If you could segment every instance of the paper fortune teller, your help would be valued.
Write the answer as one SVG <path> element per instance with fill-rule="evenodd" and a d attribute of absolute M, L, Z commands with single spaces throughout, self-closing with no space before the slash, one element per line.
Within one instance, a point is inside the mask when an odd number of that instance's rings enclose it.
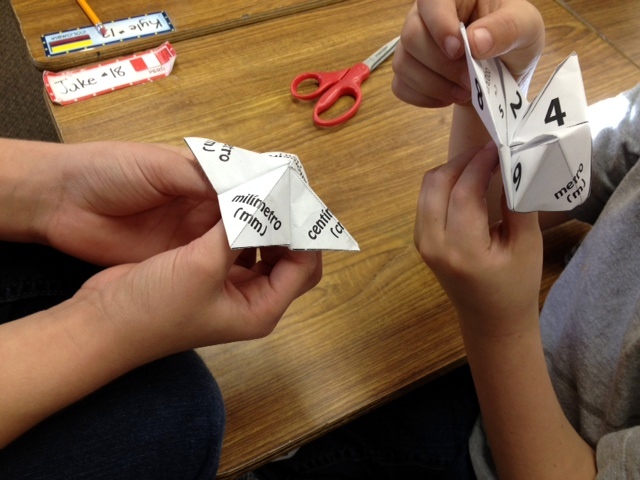
<path fill-rule="evenodd" d="M 505 192 L 509 209 L 520 212 L 541 211 L 563 211 L 571 209 L 585 201 L 590 191 L 591 159 L 591 134 L 587 118 L 587 102 L 577 55 L 573 53 L 559 65 L 539 95 L 530 104 L 520 91 L 516 82 L 499 59 L 479 60 L 472 59 L 464 25 L 460 24 L 464 42 L 472 87 L 472 101 L 474 106 L 498 148 Z"/>
<path fill-rule="evenodd" d="M 307 177 L 298 157 L 292 154 L 280 152 L 257 153 L 209 139 L 190 137 L 184 139 L 194 154 L 217 193 L 222 217 L 230 246 L 235 249 L 277 245 L 286 246 L 292 250 L 334 250 L 359 251 L 359 246 L 340 222 L 309 186 Z"/>

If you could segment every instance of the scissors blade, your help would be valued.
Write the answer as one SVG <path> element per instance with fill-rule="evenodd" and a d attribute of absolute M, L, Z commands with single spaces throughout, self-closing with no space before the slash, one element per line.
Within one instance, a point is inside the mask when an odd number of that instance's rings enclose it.
<path fill-rule="evenodd" d="M 372 71 L 376 68 L 390 56 L 395 50 L 396 46 L 400 39 L 400 37 L 398 36 L 386 44 L 369 57 L 363 63 L 368 66 L 370 71 Z"/>

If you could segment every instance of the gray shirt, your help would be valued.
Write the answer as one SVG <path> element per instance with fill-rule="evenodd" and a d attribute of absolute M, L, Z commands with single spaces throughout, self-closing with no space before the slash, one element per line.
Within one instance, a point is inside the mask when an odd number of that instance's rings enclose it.
<path fill-rule="evenodd" d="M 640 85 L 630 91 L 590 107 L 590 123 L 594 140 L 591 193 L 586 202 L 571 212 L 575 218 L 593 224 L 592 228 L 550 291 L 541 314 L 540 322 L 547 363 L 555 390 L 567 417 L 579 434 L 596 450 L 598 478 L 615 479 L 640 478 L 640 167 L 637 162 L 640 153 Z M 478 479 L 496 478 L 480 420 L 470 438 L 470 451 Z"/>

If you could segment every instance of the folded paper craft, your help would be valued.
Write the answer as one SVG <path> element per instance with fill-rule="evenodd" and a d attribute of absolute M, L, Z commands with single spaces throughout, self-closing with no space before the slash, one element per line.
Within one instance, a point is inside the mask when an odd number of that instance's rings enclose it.
<path fill-rule="evenodd" d="M 559 65 L 539 95 L 530 104 L 520 90 L 516 82 L 499 59 L 476 60 L 471 56 L 465 27 L 461 24 L 461 31 L 464 42 L 472 87 L 472 102 L 494 142 L 498 146 L 505 193 L 509 209 L 520 212 L 539 211 L 562 211 L 569 210 L 585 201 L 590 191 L 591 161 L 591 134 L 587 118 L 587 102 L 577 56 L 575 52 Z"/>
<path fill-rule="evenodd" d="M 292 250 L 338 250 L 359 251 L 358 244 L 328 208 L 309 186 L 307 177 L 298 157 L 292 154 L 280 152 L 257 153 L 209 139 L 190 137 L 184 139 L 217 192 L 222 217 L 230 246 L 235 249 L 269 246 L 286 246 Z"/>

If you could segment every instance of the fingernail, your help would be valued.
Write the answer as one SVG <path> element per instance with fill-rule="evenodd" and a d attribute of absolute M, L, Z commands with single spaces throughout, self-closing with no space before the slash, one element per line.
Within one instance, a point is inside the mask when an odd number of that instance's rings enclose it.
<path fill-rule="evenodd" d="M 474 42 L 476 47 L 477 53 L 482 55 L 489 51 L 493 46 L 494 42 L 491 33 L 485 28 L 479 28 L 473 31 Z"/>
<path fill-rule="evenodd" d="M 444 41 L 444 45 L 446 53 L 450 59 L 456 59 L 458 55 L 458 52 L 460 48 L 460 42 L 458 38 L 454 36 L 447 36 Z"/>

